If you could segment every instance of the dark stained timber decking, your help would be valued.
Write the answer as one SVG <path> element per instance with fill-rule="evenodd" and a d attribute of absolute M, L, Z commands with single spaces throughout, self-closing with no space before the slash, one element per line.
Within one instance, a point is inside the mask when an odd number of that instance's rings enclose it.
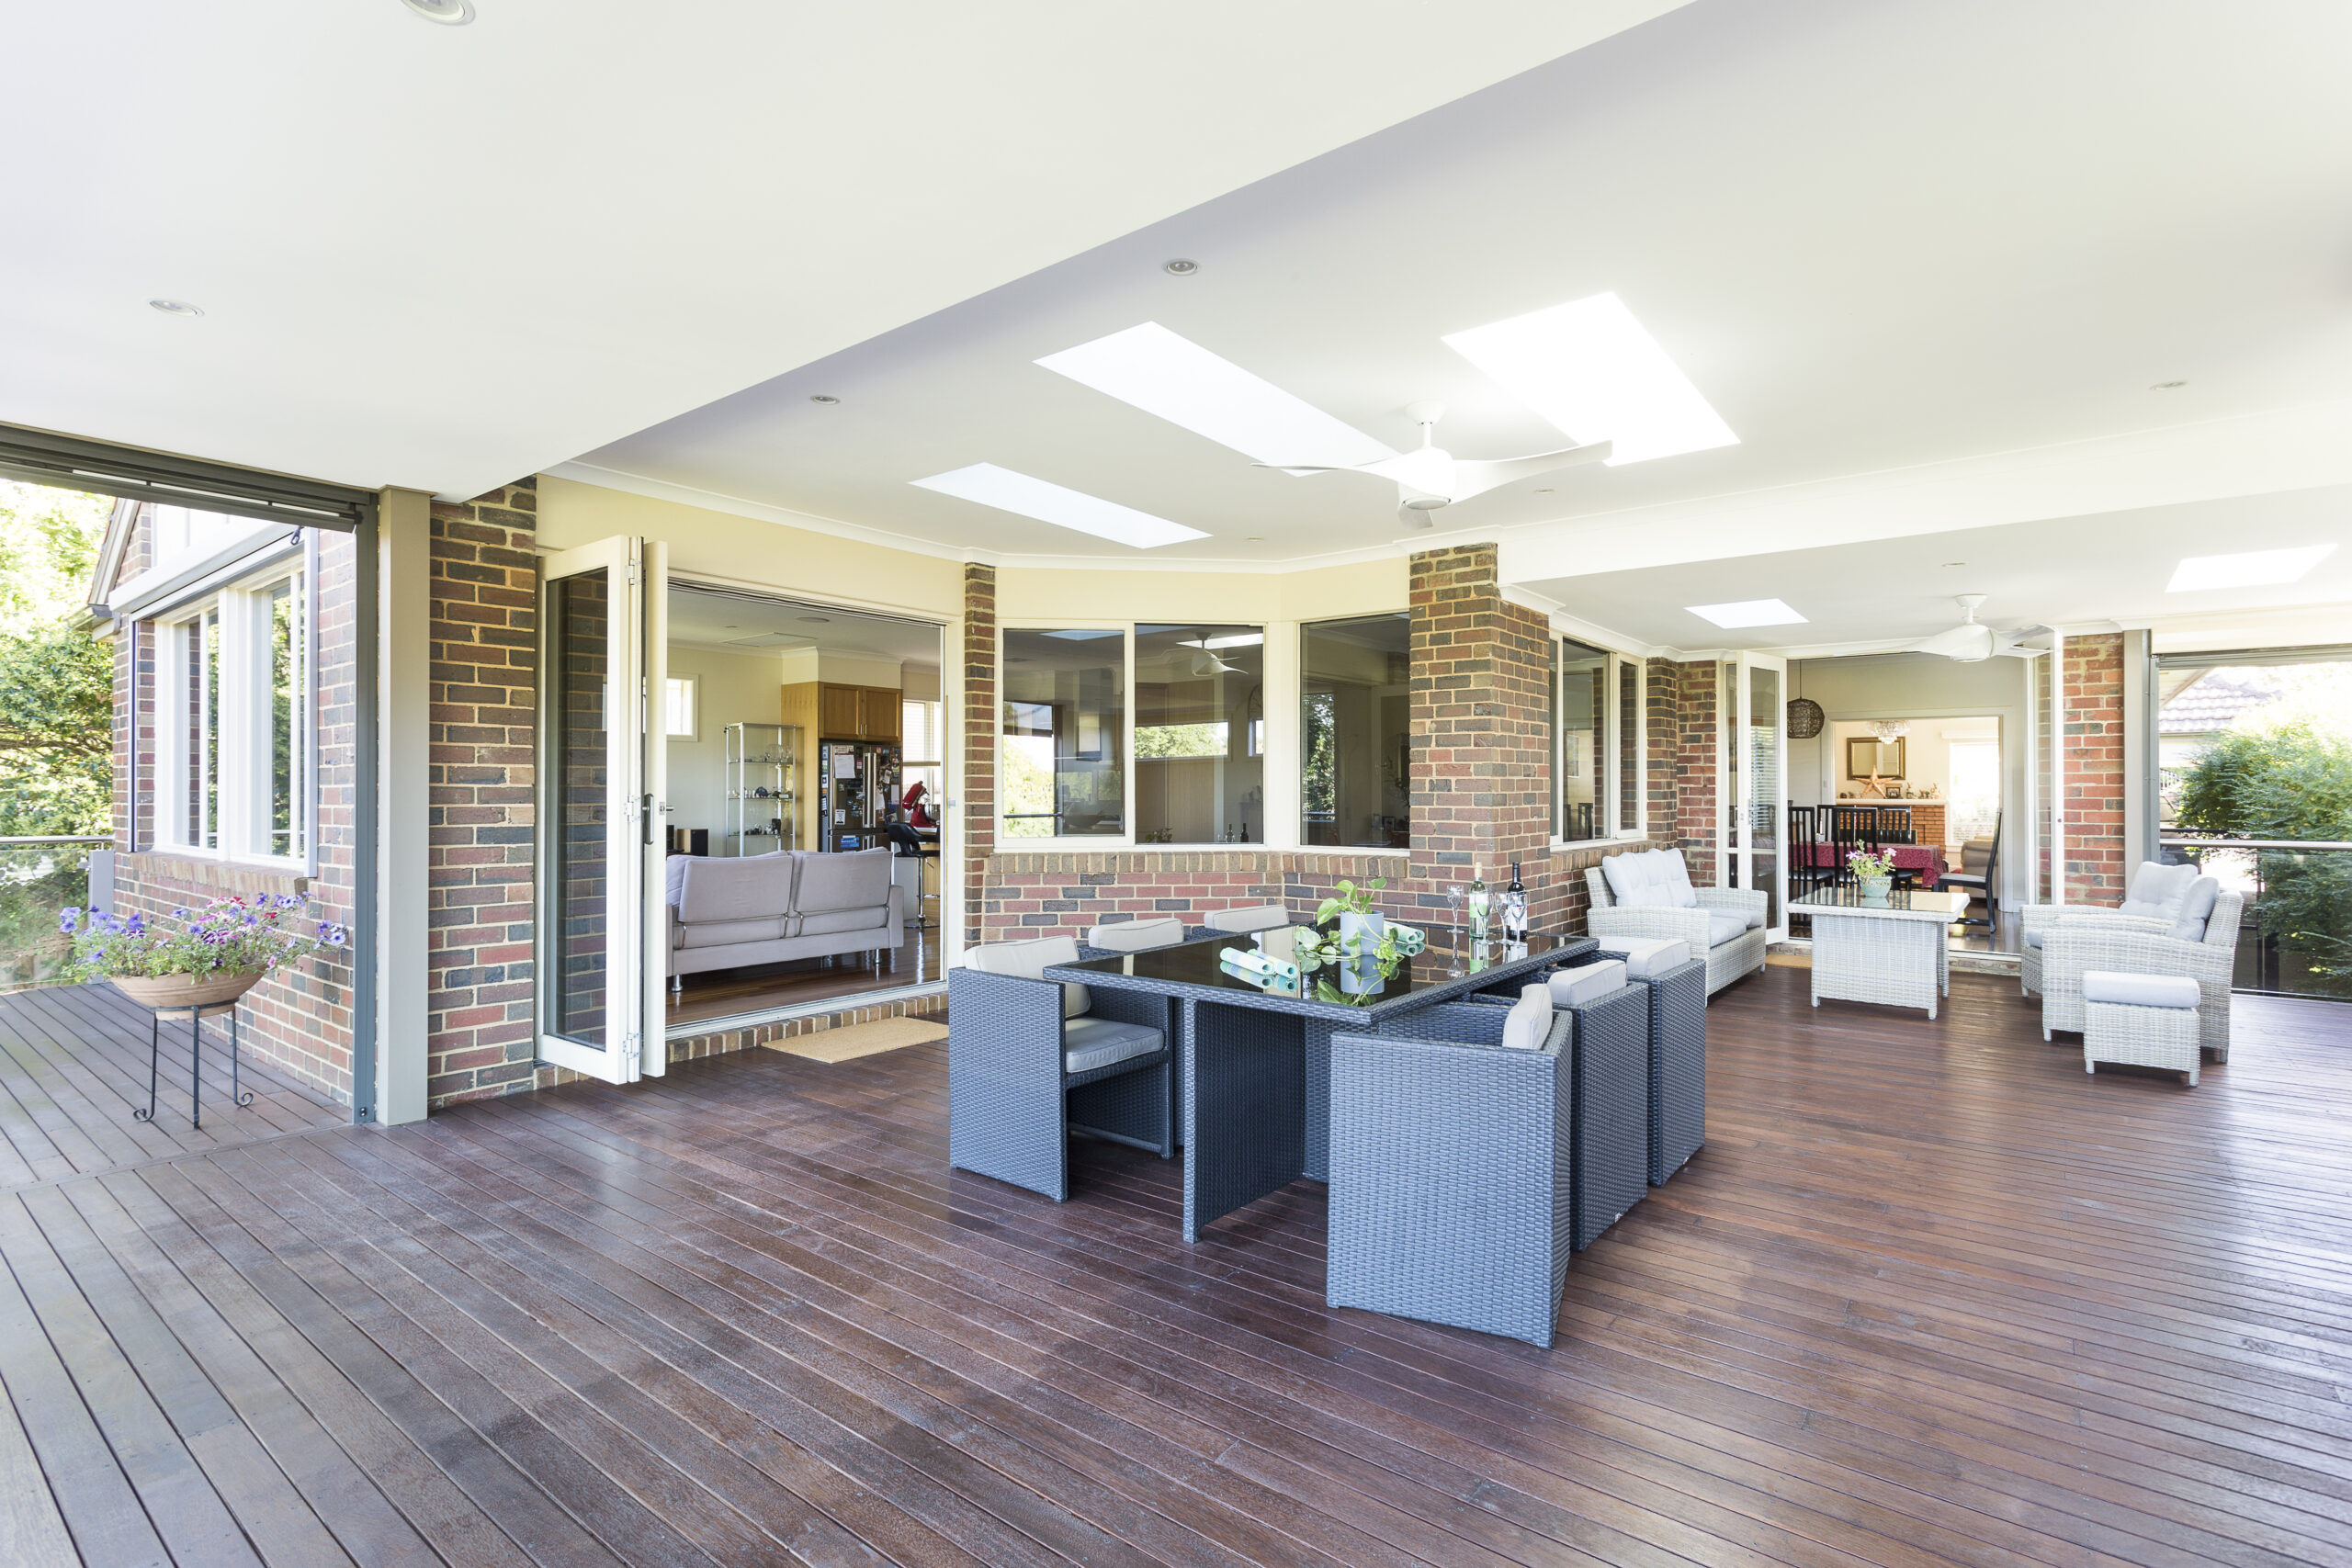
<path fill-rule="evenodd" d="M 589 1084 L 469 1106 L 393 1132 L 287 1125 L 195 1147 L 119 1119 L 123 1020 L 86 992 L 0 1001 L 0 1563 L 435 1564 L 1101 1563 L 1803 1565 L 2352 1563 L 2352 1009 L 2242 998 L 2233 1059 L 2194 1089 L 2130 1068 L 2086 1076 L 2071 1040 L 2047 1046 L 2012 984 L 1958 975 L 1944 1018 L 1805 999 L 1804 975 L 1778 967 L 1731 987 L 1709 1010 L 1709 1135 L 1702 1152 L 1571 1264 L 1555 1349 L 1322 1305 L 1324 1191 L 1300 1181 L 1182 1240 L 1179 1168 L 1135 1149 L 1079 1145 L 1068 1204 L 944 1168 L 944 1048 L 922 1046 L 831 1066 L 763 1050 L 687 1063 L 627 1090 Z"/>

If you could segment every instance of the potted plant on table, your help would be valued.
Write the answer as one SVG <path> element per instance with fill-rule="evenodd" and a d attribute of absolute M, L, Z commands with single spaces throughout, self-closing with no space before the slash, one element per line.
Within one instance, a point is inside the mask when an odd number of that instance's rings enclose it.
<path fill-rule="evenodd" d="M 1372 908 L 1374 894 L 1385 886 L 1385 878 L 1374 878 L 1361 886 L 1344 878 L 1336 884 L 1333 896 L 1322 901 L 1314 920 L 1319 926 L 1337 919 L 1340 942 L 1352 955 L 1368 956 L 1384 938 L 1385 919 Z"/>
<path fill-rule="evenodd" d="M 349 939 L 343 926 L 321 920 L 309 934 L 288 927 L 288 918 L 305 908 L 308 901 L 294 895 L 220 897 L 199 909 L 183 908 L 152 919 L 137 912 L 123 919 L 107 912 L 69 908 L 61 912 L 60 931 L 73 939 L 73 955 L 66 972 L 75 980 L 108 980 L 138 1005 L 158 1010 L 213 1007 L 233 1002 L 277 968 L 319 951 L 345 947 Z"/>
<path fill-rule="evenodd" d="M 1894 872 L 1892 853 L 1883 851 L 1856 850 L 1849 854 L 1848 863 L 1865 902 L 1887 903 Z"/>

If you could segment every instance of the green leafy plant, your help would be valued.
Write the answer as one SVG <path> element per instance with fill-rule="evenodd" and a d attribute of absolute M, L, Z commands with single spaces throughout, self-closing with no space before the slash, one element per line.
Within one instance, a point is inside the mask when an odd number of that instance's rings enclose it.
<path fill-rule="evenodd" d="M 345 948 L 349 939 L 344 927 L 322 920 L 309 935 L 284 927 L 285 918 L 307 908 L 304 898 L 285 895 L 215 899 L 198 911 L 182 908 L 152 921 L 136 912 L 125 919 L 105 912 L 69 908 L 61 912 L 58 930 L 74 940 L 71 976 L 78 980 L 242 974 L 271 970 L 319 951 Z"/>
<path fill-rule="evenodd" d="M 2181 775 L 2177 820 L 2189 829 L 2256 839 L 2352 840 L 2352 739 L 2298 719 L 2264 729 L 2226 732 Z M 2260 885 L 2258 914 L 2262 933 L 2300 956 L 2315 983 L 2338 994 L 2352 992 L 2352 852 L 2262 850 L 2256 852 Z"/>
<path fill-rule="evenodd" d="M 1372 912 L 1374 895 L 1385 886 L 1385 878 L 1374 878 L 1361 886 L 1344 878 L 1335 885 L 1334 895 L 1321 902 L 1315 919 L 1317 925 L 1335 919 L 1342 913 L 1366 914 Z"/>
<path fill-rule="evenodd" d="M 1894 862 L 1891 853 L 1857 850 L 1847 855 L 1849 866 L 1859 880 L 1883 880 L 1891 878 L 1894 871 Z"/>

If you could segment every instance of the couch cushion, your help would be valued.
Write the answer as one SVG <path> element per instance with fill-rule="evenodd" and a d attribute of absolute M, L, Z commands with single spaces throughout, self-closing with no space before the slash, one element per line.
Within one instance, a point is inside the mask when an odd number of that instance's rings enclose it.
<path fill-rule="evenodd" d="M 1653 850 L 1647 852 L 1657 867 L 1653 874 L 1657 882 L 1667 889 L 1672 907 L 1695 908 L 1698 903 L 1695 890 L 1690 880 L 1685 858 L 1680 851 Z"/>
<path fill-rule="evenodd" d="M 1560 1008 L 1578 1006 L 1623 988 L 1626 972 L 1624 964 L 1615 960 L 1602 960 L 1555 972 L 1549 977 L 1548 989 L 1554 1007 Z"/>
<path fill-rule="evenodd" d="M 845 909 L 868 909 L 887 904 L 891 882 L 891 853 L 887 848 L 854 852 L 798 854 L 799 878 L 794 907 L 804 917 L 823 911 Z"/>
<path fill-rule="evenodd" d="M 1709 940 L 1711 948 L 1740 938 L 1751 928 L 1747 914 L 1738 911 L 1709 911 Z"/>
<path fill-rule="evenodd" d="M 2169 923 L 2181 919 L 2182 908 L 2200 874 L 2195 864 L 2160 865 L 2154 863 L 2143 863 L 2132 876 L 2119 911 L 2128 915 L 2163 919 Z"/>
<path fill-rule="evenodd" d="M 1076 938 L 1065 935 L 1037 939 L 984 943 L 966 950 L 964 966 L 989 973 L 1041 980 L 1046 967 L 1078 962 L 1079 954 Z M 1091 1007 L 1091 995 L 1082 984 L 1064 982 L 1064 1017 L 1072 1019 L 1087 1012 Z"/>
<path fill-rule="evenodd" d="M 696 857 L 682 854 L 672 854 L 665 860 L 665 902 L 674 908 L 680 901 L 684 881 L 689 863 Z"/>
<path fill-rule="evenodd" d="M 2042 949 L 2045 931 L 2038 930 L 2026 932 L 2024 939 L 2026 946 L 2037 950 Z"/>
<path fill-rule="evenodd" d="M 1290 924 L 1290 917 L 1286 908 L 1280 905 L 1262 905 L 1210 911 L 1204 918 L 1204 923 L 1213 931 L 1243 933 Z"/>
<path fill-rule="evenodd" d="M 1065 1071 L 1077 1074 L 1159 1051 L 1164 1041 L 1160 1032 L 1143 1025 L 1104 1019 L 1084 1018 L 1070 1020 L 1064 1027 Z"/>
<path fill-rule="evenodd" d="M 2185 976 L 2149 975 L 2109 971 L 2087 970 L 2081 976 L 2085 1001 L 2183 1010 L 2198 1008 L 2202 998 L 2198 981 Z"/>
<path fill-rule="evenodd" d="M 2205 941 L 2206 928 L 2221 891 L 2218 880 L 2209 876 L 2199 876 L 2192 885 L 2178 912 L 2178 917 L 2168 934 L 2175 939 L 2201 944 Z"/>
<path fill-rule="evenodd" d="M 1512 1006 L 1504 1021 L 1500 1043 L 1505 1047 L 1522 1050 L 1537 1050 L 1544 1044 L 1550 1032 L 1554 1011 L 1551 991 L 1545 983 L 1538 982 L 1523 986 L 1521 1000 Z"/>
<path fill-rule="evenodd" d="M 1089 934 L 1086 944 L 1107 951 L 1130 953 L 1179 944 L 1185 940 L 1186 929 L 1182 921 L 1171 917 L 1096 924 Z"/>
<path fill-rule="evenodd" d="M 1689 944 L 1679 940 L 1612 938 L 1600 941 L 1597 951 L 1603 956 L 1620 959 L 1625 964 L 1628 978 L 1648 979 L 1689 961 Z"/>
<path fill-rule="evenodd" d="M 1654 850 L 1608 856 L 1600 864 L 1615 902 L 1629 908 L 1696 908 L 1696 894 L 1688 878 L 1687 867 L 1679 852 Z"/>
<path fill-rule="evenodd" d="M 781 940 L 786 936 L 786 921 L 781 917 L 761 919 L 716 921 L 680 922 L 676 928 L 679 934 L 678 946 L 683 949 L 737 945 L 742 943 Z"/>
<path fill-rule="evenodd" d="M 681 920 L 685 922 L 729 921 L 786 917 L 792 911 L 797 857 L 778 853 L 747 858 L 679 857 L 680 891 L 677 905 Z"/>
<path fill-rule="evenodd" d="M 803 915 L 799 919 L 797 935 L 807 937 L 870 930 L 879 932 L 888 928 L 888 905 L 858 908 L 829 910 Z"/>

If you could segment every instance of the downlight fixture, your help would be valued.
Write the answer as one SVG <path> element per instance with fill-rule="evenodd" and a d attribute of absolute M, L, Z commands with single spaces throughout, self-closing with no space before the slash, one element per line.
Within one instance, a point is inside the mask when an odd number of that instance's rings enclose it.
<path fill-rule="evenodd" d="M 1163 264 L 1163 271 L 1171 276 L 1182 277 L 1195 275 L 1200 270 L 1198 262 L 1188 258 L 1173 258 Z"/>
<path fill-rule="evenodd" d="M 446 26 L 463 26 L 475 19 L 476 12 L 470 0 L 402 0 L 403 4 L 414 14 L 430 21 Z"/>
<path fill-rule="evenodd" d="M 842 401 L 839 397 L 829 394 L 815 394 L 810 396 L 808 400 L 811 403 L 820 405 L 837 405 Z"/>
<path fill-rule="evenodd" d="M 173 316 L 190 319 L 201 317 L 206 313 L 201 308 L 187 301 L 164 298 L 158 298 L 148 300 L 151 308 L 162 313 Z"/>

